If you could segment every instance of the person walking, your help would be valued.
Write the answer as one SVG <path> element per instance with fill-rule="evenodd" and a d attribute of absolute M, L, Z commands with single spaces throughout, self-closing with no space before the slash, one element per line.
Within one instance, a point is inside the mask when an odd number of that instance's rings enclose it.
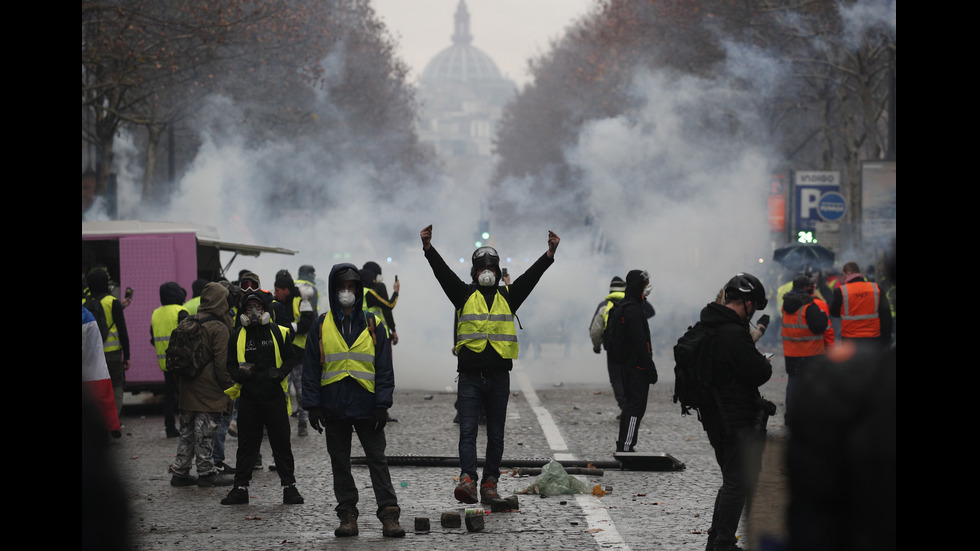
<path fill-rule="evenodd" d="M 455 349 L 457 354 L 460 474 L 453 496 L 460 502 L 488 504 L 500 499 L 497 486 L 504 447 L 504 433 L 510 389 L 510 372 L 520 351 L 513 317 L 552 263 L 561 238 L 552 231 L 548 232 L 547 249 L 526 272 L 507 286 L 498 285 L 502 278 L 498 252 L 492 247 L 478 247 L 472 254 L 471 281 L 467 283 L 460 279 L 431 244 L 433 226 L 429 225 L 421 230 L 420 235 L 424 253 L 437 280 L 458 314 Z M 476 446 L 480 411 L 485 406 L 487 443 L 484 468 L 478 498 L 476 487 L 478 478 Z"/>
<path fill-rule="evenodd" d="M 286 383 L 288 372 L 294 364 L 292 360 L 291 330 L 274 322 L 271 313 L 272 295 L 266 291 L 252 290 L 243 293 L 239 309 L 241 326 L 236 329 L 230 341 L 227 368 L 236 384 L 225 393 L 239 399 L 238 412 L 238 445 L 233 488 L 220 503 L 224 505 L 248 504 L 249 500 L 248 488 L 254 465 L 258 459 L 264 428 L 268 431 L 269 442 L 283 490 L 282 503 L 287 504 L 301 504 L 305 501 L 295 486 L 294 459 L 291 451 L 289 417 L 290 407 Z"/>
<path fill-rule="evenodd" d="M 224 390 L 232 386 L 233 382 L 227 371 L 226 363 L 229 337 L 232 324 L 227 308 L 228 291 L 219 283 L 208 283 L 202 292 L 202 300 L 196 317 L 201 323 L 203 346 L 207 347 L 211 359 L 196 378 L 178 378 L 178 401 L 180 425 L 180 433 L 175 461 L 168 470 L 172 473 L 171 486 L 190 486 L 195 485 L 203 487 L 231 485 L 231 479 L 220 476 L 214 464 L 213 457 L 214 438 L 218 430 L 222 414 L 230 412 L 231 402 Z M 196 480 L 189 475 L 192 461 L 196 463 L 198 476 Z"/>
<path fill-rule="evenodd" d="M 171 281 L 161 284 L 159 291 L 161 306 L 155 309 L 151 316 L 151 335 L 150 344 L 154 347 L 158 364 L 164 375 L 165 389 L 163 405 L 166 438 L 175 438 L 180 436 L 180 431 L 176 428 L 178 382 L 175 376 L 166 370 L 166 351 L 168 347 L 171 333 L 182 319 L 189 315 L 188 311 L 182 306 L 186 297 L 186 291 L 176 282 Z"/>
<path fill-rule="evenodd" d="M 618 368 L 623 387 L 623 405 L 616 448 L 616 452 L 634 452 L 640 423 L 646 411 L 650 385 L 656 383 L 658 378 L 656 367 L 653 359 L 649 325 L 642 306 L 651 289 L 649 273 L 644 270 L 632 270 L 627 274 L 625 296 L 610 312 L 607 325 L 610 333 L 619 333 L 621 338 L 612 338 L 610 354 Z"/>
<path fill-rule="evenodd" d="M 749 329 L 749 323 L 753 316 L 768 305 L 765 290 L 758 278 L 746 273 L 739 273 L 725 285 L 723 303 L 713 302 L 703 307 L 699 319 L 709 332 L 705 346 L 710 382 L 707 389 L 712 397 L 700 410 L 702 424 L 721 470 L 722 484 L 716 496 L 706 550 L 711 551 L 736 551 L 736 531 L 744 508 L 753 491 L 761 463 L 765 432 L 769 416 L 775 414 L 775 405 L 762 398 L 758 388 L 770 379 L 772 370 L 769 360 L 757 350 Z"/>
<path fill-rule="evenodd" d="M 406 533 L 399 523 L 400 509 L 385 455 L 386 441 L 384 430 L 394 391 L 394 377 L 390 344 L 375 315 L 362 310 L 363 288 L 361 275 L 354 264 L 342 263 L 333 266 L 328 277 L 329 310 L 318 317 L 309 333 L 303 363 L 303 392 L 304 408 L 309 412 L 310 426 L 325 436 L 332 471 L 334 493 L 337 503 L 335 510 L 341 522 L 334 532 L 336 537 L 351 537 L 360 534 L 357 525 L 359 494 L 351 469 L 352 436 L 355 431 L 365 453 L 373 491 L 377 503 L 376 516 L 382 523 L 382 536 L 396 538 L 403 537 Z"/>

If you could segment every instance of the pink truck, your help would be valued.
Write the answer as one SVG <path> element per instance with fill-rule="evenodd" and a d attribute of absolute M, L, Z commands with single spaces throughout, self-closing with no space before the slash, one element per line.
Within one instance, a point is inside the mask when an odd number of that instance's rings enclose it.
<path fill-rule="evenodd" d="M 104 222 L 82 222 L 82 253 L 83 275 L 94 266 L 106 265 L 115 286 L 113 293 L 121 297 L 127 288 L 134 289 L 132 303 L 124 311 L 129 336 L 131 361 L 126 376 L 126 391 L 137 393 L 143 391 L 163 393 L 165 380 L 150 342 L 150 322 L 153 310 L 159 307 L 159 286 L 168 281 L 175 281 L 188 292 L 189 301 L 193 281 L 199 278 L 215 281 L 224 276 L 237 255 L 257 256 L 263 253 L 295 255 L 297 251 L 274 247 L 232 243 L 219 240 L 216 228 L 183 222 L 108 221 Z M 221 266 L 220 251 L 234 253 L 227 265 Z M 236 276 L 226 278 L 233 281 Z"/>

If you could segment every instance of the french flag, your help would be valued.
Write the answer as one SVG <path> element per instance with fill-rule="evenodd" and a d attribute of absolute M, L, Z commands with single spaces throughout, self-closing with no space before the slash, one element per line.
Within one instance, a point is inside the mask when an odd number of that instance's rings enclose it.
<path fill-rule="evenodd" d="M 83 391 L 87 391 L 91 396 L 101 412 L 108 431 L 120 430 L 120 423 L 117 414 L 113 390 L 104 354 L 101 334 L 97 323 L 94 317 L 86 308 L 82 306 L 82 369 Z"/>

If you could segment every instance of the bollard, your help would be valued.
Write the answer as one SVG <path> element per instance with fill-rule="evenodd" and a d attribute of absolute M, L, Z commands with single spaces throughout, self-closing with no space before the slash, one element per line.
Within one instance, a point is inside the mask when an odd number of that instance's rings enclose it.
<path fill-rule="evenodd" d="M 430 522 L 428 518 L 422 517 L 415 517 L 414 521 L 415 525 L 415 533 L 426 533 L 430 531 Z"/>
<path fill-rule="evenodd" d="M 441 526 L 445 528 L 461 528 L 461 518 L 459 512 L 444 512 L 441 516 Z"/>

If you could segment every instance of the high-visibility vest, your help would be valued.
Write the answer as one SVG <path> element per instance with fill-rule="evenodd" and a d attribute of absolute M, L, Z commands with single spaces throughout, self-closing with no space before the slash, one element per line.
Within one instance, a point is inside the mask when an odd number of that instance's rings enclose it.
<path fill-rule="evenodd" d="M 170 335 L 177 326 L 179 313 L 186 310 L 182 305 L 172 304 L 161 306 L 153 311 L 151 319 L 151 328 L 153 339 L 153 345 L 155 349 L 159 366 L 162 371 L 166 371 L 166 352 L 169 345 Z"/>
<path fill-rule="evenodd" d="M 517 359 L 519 348 L 513 314 L 506 299 L 498 290 L 495 295 L 492 308 L 489 308 L 483 295 L 479 290 L 475 290 L 458 313 L 456 337 L 456 349 L 457 353 L 464 346 L 477 353 L 481 353 L 489 342 L 503 359 Z"/>
<path fill-rule="evenodd" d="M 609 293 L 606 298 L 607 302 L 603 311 L 603 328 L 607 327 L 608 317 L 608 313 L 617 302 L 625 298 L 625 292 L 618 291 Z"/>
<path fill-rule="evenodd" d="M 273 340 L 276 364 L 276 369 L 280 369 L 283 364 L 280 348 L 280 342 L 284 342 L 289 333 L 290 329 L 275 323 L 271 323 L 267 325 L 274 331 L 278 329 L 281 339 L 277 339 L 273 334 Z M 243 327 L 238 329 L 237 346 L 237 359 L 240 366 L 246 362 L 245 356 L 246 334 L 246 329 Z M 287 415 L 292 415 L 291 403 L 289 396 L 287 379 L 284 377 L 280 384 L 286 399 L 287 411 Z"/>
<path fill-rule="evenodd" d="M 825 347 L 823 334 L 814 334 L 809 330 L 805 317 L 806 308 L 812 307 L 820 308 L 812 302 L 801 307 L 793 314 L 783 311 L 782 328 L 782 334 L 784 357 L 811 357 L 825 354 Z"/>
<path fill-rule="evenodd" d="M 824 301 L 814 297 L 814 302 L 828 318 L 828 323 L 823 335 L 825 350 L 829 350 L 835 343 L 835 335 L 833 325 L 830 321 L 830 309 L 828 304 Z"/>
<path fill-rule="evenodd" d="M 364 286 L 364 293 L 362 305 L 362 309 L 366 312 L 374 313 L 378 324 L 384 328 L 387 336 L 390 338 L 390 332 L 387 327 L 382 309 L 379 305 L 368 306 L 367 297 L 369 293 L 373 293 L 376 297 L 380 299 L 376 292 Z"/>
<path fill-rule="evenodd" d="M 842 299 L 841 316 L 841 336 L 849 338 L 864 338 L 880 336 L 880 321 L 878 312 L 880 299 L 880 291 L 877 284 L 869 282 L 852 282 L 841 286 Z"/>
<path fill-rule="evenodd" d="M 200 296 L 193 298 L 186 302 L 183 306 L 186 311 L 191 315 L 196 315 L 200 305 L 201 300 Z"/>
<path fill-rule="evenodd" d="M 375 337 L 373 333 L 373 322 L 366 318 L 366 327 L 355 340 L 352 346 L 348 346 L 336 325 L 334 318 L 329 311 L 321 317 L 321 387 L 337 382 L 347 377 L 353 378 L 364 388 L 370 392 L 375 393 Z"/>
<path fill-rule="evenodd" d="M 114 322 L 112 311 L 113 301 L 119 300 L 110 294 L 106 294 L 100 301 L 106 318 L 106 323 L 109 328 L 109 332 L 103 347 L 104 352 L 110 352 L 122 349 L 117 326 Z"/>

